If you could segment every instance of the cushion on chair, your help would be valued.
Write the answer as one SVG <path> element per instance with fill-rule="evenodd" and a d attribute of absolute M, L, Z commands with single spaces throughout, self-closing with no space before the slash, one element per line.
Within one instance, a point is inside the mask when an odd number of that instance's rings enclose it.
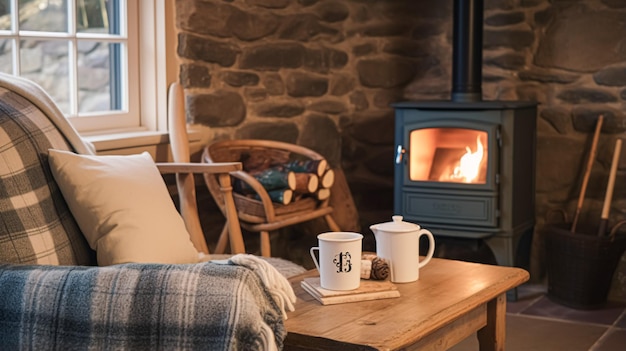
<path fill-rule="evenodd" d="M 99 266 L 132 262 L 153 263 L 194 263 L 199 261 L 198 253 L 191 241 L 183 220 L 176 208 L 170 196 L 165 183 L 152 158 L 147 152 L 138 155 L 114 156 L 80 155 L 65 151 L 49 150 L 49 160 L 53 174 L 70 208 L 89 244 L 96 251 Z"/>
<path fill-rule="evenodd" d="M 68 143 L 46 116 L 37 108 L 21 96 L 4 88 L 0 88 L 0 262 L 9 263 L 66 265 L 95 265 L 95 256 L 84 238 L 51 174 L 47 159 L 48 148 L 70 150 Z"/>

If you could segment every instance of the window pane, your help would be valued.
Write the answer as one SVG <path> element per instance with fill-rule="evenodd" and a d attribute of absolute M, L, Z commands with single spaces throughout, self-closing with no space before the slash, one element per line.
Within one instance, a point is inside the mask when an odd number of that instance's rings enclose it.
<path fill-rule="evenodd" d="M 10 30 L 11 26 L 11 19 L 10 12 L 11 14 L 10 1 L 12 0 L 0 0 L 0 30 Z"/>
<path fill-rule="evenodd" d="M 140 125 L 139 111 L 139 57 L 139 19 L 144 20 L 153 25 L 157 23 L 157 9 L 165 8 L 164 1 L 114 0 L 0 0 L 0 71 L 21 76 L 37 83 L 49 94 L 78 130 L 89 131 L 135 127 Z M 150 55 L 146 60 L 148 67 L 154 67 Z M 14 27 L 18 29 L 17 33 L 13 32 Z M 152 40 L 151 34 L 145 34 Z"/>
<path fill-rule="evenodd" d="M 120 59 L 120 44 L 114 43 L 106 43 L 94 41 L 79 41 L 78 46 L 78 74 L 79 96 L 78 106 L 79 112 L 94 112 L 114 110 L 120 110 L 120 91 L 119 87 L 121 80 Z"/>
<path fill-rule="evenodd" d="M 20 30 L 55 32 L 68 32 L 67 19 L 67 0 L 19 0 L 19 22 Z"/>
<path fill-rule="evenodd" d="M 11 74 L 13 73 L 12 66 L 13 68 L 13 58 L 12 53 L 13 49 L 12 40 L 8 39 L 0 39 L 0 72 Z"/>
<path fill-rule="evenodd" d="M 70 43 L 66 40 L 22 40 L 20 43 L 20 53 L 21 75 L 36 82 L 48 92 L 64 113 L 69 114 L 71 110 L 70 107 L 70 95 L 69 91 L 70 83 L 68 49 Z"/>
<path fill-rule="evenodd" d="M 78 0 L 76 3 L 76 10 L 77 32 L 111 34 L 120 34 L 119 27 L 119 0 Z"/>

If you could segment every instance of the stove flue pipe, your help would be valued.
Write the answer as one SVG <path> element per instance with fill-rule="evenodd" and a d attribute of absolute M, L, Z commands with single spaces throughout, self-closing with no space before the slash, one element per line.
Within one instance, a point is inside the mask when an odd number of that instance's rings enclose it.
<path fill-rule="evenodd" d="M 472 102 L 482 100 L 482 65 L 483 35 L 483 0 L 454 0 L 453 28 L 452 79 L 452 89 L 451 100 L 459 102 Z"/>

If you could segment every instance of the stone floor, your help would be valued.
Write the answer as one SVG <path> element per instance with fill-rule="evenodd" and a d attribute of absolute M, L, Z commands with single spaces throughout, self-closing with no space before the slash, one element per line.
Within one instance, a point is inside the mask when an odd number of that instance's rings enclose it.
<path fill-rule="evenodd" d="M 626 351 L 626 303 L 609 302 L 602 308 L 591 310 L 581 310 L 570 308 L 552 301 L 546 294 L 546 287 L 542 284 L 525 284 L 518 289 L 518 300 L 507 304 L 507 329 L 506 351 Z M 478 342 L 473 335 L 454 347 L 449 351 L 463 351 L 478 350 Z"/>
<path fill-rule="evenodd" d="M 518 300 L 507 303 L 507 330 L 506 351 L 626 351 L 626 303 L 622 301 L 618 302 L 608 302 L 601 308 L 584 310 L 571 308 L 555 302 L 548 297 L 546 282 L 531 281 L 517 288 Z M 473 244 L 457 240 L 440 240 L 439 244 L 438 256 L 448 258 L 485 263 L 494 263 L 495 259 L 485 245 Z M 451 349 L 451 351 L 469 351 L 478 350 L 478 344 L 475 335 L 466 339 Z"/>

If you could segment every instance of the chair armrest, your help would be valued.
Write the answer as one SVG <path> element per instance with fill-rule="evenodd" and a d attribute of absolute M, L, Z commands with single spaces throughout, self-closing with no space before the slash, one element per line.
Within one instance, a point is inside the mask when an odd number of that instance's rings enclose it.
<path fill-rule="evenodd" d="M 219 163 L 214 163 L 210 164 L 202 163 L 156 163 L 157 167 L 162 174 L 183 173 L 228 173 L 242 170 L 242 166 L 240 162 L 221 162 Z"/>
<path fill-rule="evenodd" d="M 245 248 L 235 208 L 230 179 L 230 174 L 241 170 L 243 165 L 239 162 L 221 162 L 212 164 L 200 163 L 155 163 L 161 174 L 176 173 L 180 202 L 180 212 L 184 219 L 192 241 L 199 252 L 208 253 L 208 249 L 198 216 L 195 195 L 193 173 L 201 173 L 205 177 L 211 174 L 216 174 L 219 179 L 217 182 L 224 204 L 221 209 L 226 217 L 231 239 L 231 245 L 232 253 L 241 253 L 245 252 Z"/>

